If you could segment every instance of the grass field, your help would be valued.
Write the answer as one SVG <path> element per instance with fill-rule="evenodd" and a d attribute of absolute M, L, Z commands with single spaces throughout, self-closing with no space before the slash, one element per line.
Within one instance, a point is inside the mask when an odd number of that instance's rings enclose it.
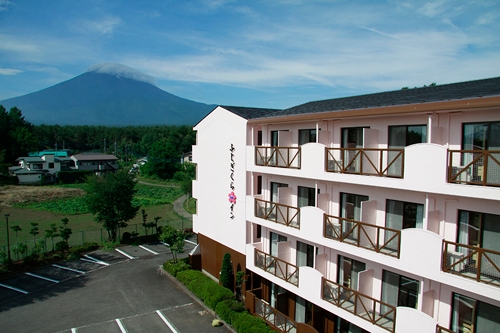
<path fill-rule="evenodd" d="M 16 236 L 11 227 L 17 225 L 23 229 L 17 233 L 19 241 L 32 240 L 33 236 L 29 232 L 32 227 L 30 222 L 36 222 L 40 231 L 36 238 L 43 237 L 50 224 L 54 223 L 60 227 L 62 218 L 67 217 L 69 221 L 68 227 L 74 231 L 72 237 L 79 237 L 78 232 L 83 231 L 99 230 L 102 226 L 94 221 L 93 215 L 89 213 L 82 196 L 84 184 L 75 184 L 77 185 L 29 187 L 20 191 L 20 187 L 8 187 L 2 189 L 2 200 L 0 224 L 0 246 L 6 246 L 6 225 L 5 214 L 9 214 L 8 218 L 11 244 L 16 241 Z M 160 225 L 175 223 L 175 227 L 190 228 L 191 222 L 181 218 L 174 212 L 172 202 L 182 195 L 180 188 L 170 182 L 162 186 L 157 181 L 155 185 L 137 184 L 138 191 L 134 200 L 134 205 L 139 205 L 145 210 L 148 217 L 148 222 L 152 222 L 155 217 L 160 216 Z M 127 223 L 130 225 L 143 223 L 140 209 L 137 216 Z M 136 226 L 132 226 L 129 231 L 135 231 Z M 11 199 L 5 199 L 8 195 Z M 51 193 L 58 193 L 57 195 Z"/>

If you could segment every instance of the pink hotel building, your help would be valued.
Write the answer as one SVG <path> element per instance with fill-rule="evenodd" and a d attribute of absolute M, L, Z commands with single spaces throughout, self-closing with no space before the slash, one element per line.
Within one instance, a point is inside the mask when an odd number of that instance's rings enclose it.
<path fill-rule="evenodd" d="M 192 225 L 200 243 L 191 257 L 206 274 L 218 279 L 224 253 L 231 253 L 234 272 L 245 271 L 243 294 L 247 308 L 279 332 L 371 332 L 434 333 L 439 332 L 484 333 L 500 332 L 500 78 L 488 79 L 317 101 L 282 110 L 218 106 L 195 126 L 197 142 L 193 149 L 193 162 L 197 164 L 197 176 L 193 184 L 193 195 L 198 201 Z"/>

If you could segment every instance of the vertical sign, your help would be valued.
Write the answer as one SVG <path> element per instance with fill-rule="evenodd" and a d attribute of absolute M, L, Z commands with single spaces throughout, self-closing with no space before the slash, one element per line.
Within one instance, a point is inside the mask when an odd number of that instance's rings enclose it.
<path fill-rule="evenodd" d="M 233 219 L 235 218 L 234 211 L 234 205 L 236 204 L 236 200 L 237 198 L 234 192 L 235 190 L 234 180 L 235 166 L 234 156 L 235 148 L 233 144 L 232 143 L 229 150 L 230 152 L 230 183 L 229 187 L 231 191 L 228 195 L 230 204 L 230 218 Z"/>

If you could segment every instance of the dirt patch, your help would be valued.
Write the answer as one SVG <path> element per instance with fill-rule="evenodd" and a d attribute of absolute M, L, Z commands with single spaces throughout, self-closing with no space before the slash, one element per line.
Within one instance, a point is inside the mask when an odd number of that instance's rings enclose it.
<path fill-rule="evenodd" d="M 41 186 L 6 186 L 0 187 L 0 206 L 11 207 L 15 204 L 34 202 L 40 202 L 57 199 L 72 198 L 70 197 L 81 196 L 85 194 L 83 190 L 75 188 L 44 187 Z"/>

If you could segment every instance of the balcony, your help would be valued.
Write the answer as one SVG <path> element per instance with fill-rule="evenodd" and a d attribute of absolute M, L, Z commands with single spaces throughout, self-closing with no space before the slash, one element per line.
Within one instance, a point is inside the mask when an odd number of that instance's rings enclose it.
<path fill-rule="evenodd" d="M 301 147 L 278 147 L 256 146 L 255 149 L 255 164 L 259 166 L 277 167 L 284 168 L 301 169 Z"/>
<path fill-rule="evenodd" d="M 329 215 L 324 214 L 324 237 L 346 243 L 373 251 L 379 253 L 398 258 L 400 254 L 400 247 L 401 231 L 399 230 L 373 225 L 366 223 Z"/>
<path fill-rule="evenodd" d="M 459 275 L 467 278 L 474 279 L 479 282 L 500 286 L 500 252 L 463 244 L 451 242 L 444 240 L 443 243 L 444 247 L 443 251 L 442 270 L 445 272 Z"/>
<path fill-rule="evenodd" d="M 342 173 L 386 177 L 403 178 L 404 174 L 404 149 L 388 149 L 366 148 L 326 148 L 326 165 L 325 167 L 327 172 Z"/>
<path fill-rule="evenodd" d="M 299 277 L 299 271 L 298 267 L 283 260 L 270 255 L 255 248 L 255 261 L 254 265 L 259 268 L 277 277 L 298 287 Z"/>
<path fill-rule="evenodd" d="M 363 319 L 368 321 L 372 324 L 380 327 L 390 332 L 395 332 L 395 326 L 396 308 L 393 306 L 370 297 L 359 292 L 326 279 L 322 277 L 322 288 L 323 286 L 322 296 L 324 300 L 353 314 Z"/>
<path fill-rule="evenodd" d="M 286 226 L 291 227 L 298 229 L 300 228 L 300 208 L 298 208 L 256 198 L 255 201 L 255 216 L 260 218 L 278 223 Z"/>
<path fill-rule="evenodd" d="M 500 186 L 500 151 L 482 150 L 449 150 L 448 165 L 448 182 L 451 183 L 466 184 L 488 186 Z"/>

